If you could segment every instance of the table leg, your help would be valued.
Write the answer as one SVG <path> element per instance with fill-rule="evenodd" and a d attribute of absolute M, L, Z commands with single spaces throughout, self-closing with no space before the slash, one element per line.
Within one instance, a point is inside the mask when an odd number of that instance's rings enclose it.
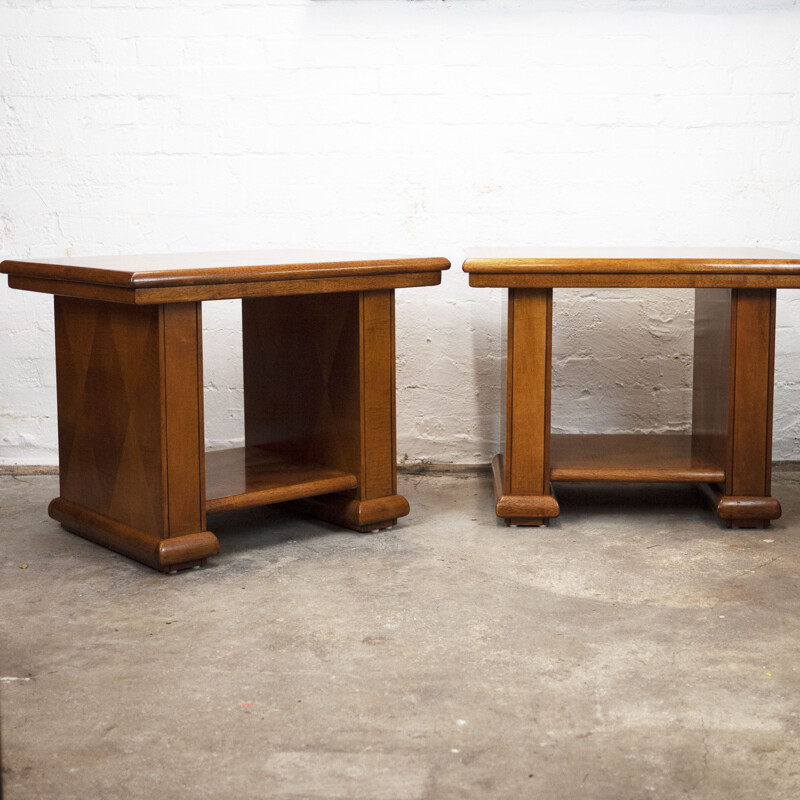
<path fill-rule="evenodd" d="M 388 527 L 410 511 L 406 499 L 396 493 L 394 323 L 394 290 L 385 290 L 245 299 L 242 303 L 244 346 L 245 430 L 247 445 L 268 445 L 292 460 L 320 464 L 355 474 L 359 487 L 348 493 L 325 495 L 291 502 L 292 507 L 349 528 L 363 532 Z"/>
<path fill-rule="evenodd" d="M 774 289 L 697 289 L 695 305 L 695 357 L 693 401 L 693 434 L 700 444 L 711 448 L 724 465 L 726 477 L 724 485 L 704 487 L 715 511 L 730 527 L 766 527 L 770 520 L 780 518 L 781 508 L 777 499 L 770 496 L 771 482 L 772 412 L 776 293 Z"/>
<path fill-rule="evenodd" d="M 204 463 L 200 303 L 139 306 L 55 296 L 55 316 L 60 474 L 60 496 L 50 503 L 49 514 L 66 529 L 164 572 L 202 564 L 207 556 L 219 552 L 217 537 L 205 530 Z"/>
<path fill-rule="evenodd" d="M 551 491 L 549 476 L 551 358 L 552 323 L 552 289 L 508 289 L 508 341 L 506 401 L 506 445 L 504 455 L 497 455 L 493 461 L 497 515 L 504 518 L 507 524 L 524 525 L 542 525 L 559 514 L 558 504 Z"/>

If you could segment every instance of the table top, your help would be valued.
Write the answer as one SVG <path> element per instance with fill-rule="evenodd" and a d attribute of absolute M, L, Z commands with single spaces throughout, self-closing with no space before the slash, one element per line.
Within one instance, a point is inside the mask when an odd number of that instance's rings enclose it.
<path fill-rule="evenodd" d="M 571 248 L 499 247 L 495 248 L 476 248 L 469 251 L 462 269 L 470 275 L 470 284 L 474 286 L 543 287 L 586 286 L 605 287 L 626 286 L 707 287 L 800 288 L 800 255 L 764 248 L 699 248 L 677 247 L 651 248 Z"/>
<path fill-rule="evenodd" d="M 139 255 L 124 255 L 8 260 L 0 262 L 0 271 L 9 274 L 9 285 L 15 288 L 132 303 L 177 302 L 183 300 L 218 299 L 269 294 L 285 294 L 433 284 L 441 281 L 441 271 L 449 268 L 450 262 L 446 258 L 430 257 L 426 258 L 355 252 L 277 249 L 271 250 Z"/>

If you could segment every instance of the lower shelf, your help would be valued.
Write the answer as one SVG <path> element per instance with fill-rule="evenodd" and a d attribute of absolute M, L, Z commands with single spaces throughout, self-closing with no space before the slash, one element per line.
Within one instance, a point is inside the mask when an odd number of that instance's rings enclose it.
<path fill-rule="evenodd" d="M 264 505 L 354 489 L 358 486 L 356 475 L 316 465 L 294 462 L 265 446 L 252 446 L 206 452 L 206 512 L 212 513 L 260 505 Z"/>
<path fill-rule="evenodd" d="M 552 481 L 612 481 L 721 483 L 725 481 L 725 468 L 700 447 L 700 441 L 690 435 L 666 434 L 555 434 L 551 436 L 550 475 Z"/>

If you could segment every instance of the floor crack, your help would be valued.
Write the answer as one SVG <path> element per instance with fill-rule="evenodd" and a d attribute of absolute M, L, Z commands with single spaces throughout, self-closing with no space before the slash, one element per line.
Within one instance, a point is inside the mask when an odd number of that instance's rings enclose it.
<path fill-rule="evenodd" d="M 780 556 L 776 556 L 771 559 L 762 563 L 751 569 L 748 569 L 738 573 L 735 577 L 739 577 L 743 576 L 747 574 L 751 574 L 758 570 L 775 562 L 780 559 Z"/>

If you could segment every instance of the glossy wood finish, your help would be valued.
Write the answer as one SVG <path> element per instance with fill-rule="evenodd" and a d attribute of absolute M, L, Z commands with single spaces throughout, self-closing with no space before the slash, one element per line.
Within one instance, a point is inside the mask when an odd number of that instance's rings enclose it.
<path fill-rule="evenodd" d="M 338 278 L 319 278 L 305 277 L 301 280 L 287 280 L 254 281 L 242 284 L 232 282 L 217 284 L 155 288 L 127 288 L 75 282 L 61 282 L 36 278 L 9 276 L 9 285 L 13 288 L 78 297 L 88 297 L 113 302 L 139 305 L 177 302 L 233 299 L 245 297 L 280 296 L 299 294 L 328 293 L 435 285 L 441 280 L 438 272 L 427 271 L 405 275 L 396 273 Z"/>
<path fill-rule="evenodd" d="M 800 284 L 800 257 L 779 251 L 759 248 L 619 248 L 606 250 L 586 248 L 539 248 L 526 250 L 501 248 L 496 251 L 477 249 L 470 252 L 464 263 L 464 271 L 469 273 L 470 285 L 476 287 L 543 288 L 590 287 L 711 288 L 792 288 Z"/>
<path fill-rule="evenodd" d="M 300 462 L 319 463 L 355 475 L 359 474 L 360 454 L 359 317 L 360 294 L 346 292 L 327 296 L 303 295 L 280 298 L 269 297 L 243 300 L 242 305 L 244 384 L 245 439 L 247 446 L 265 445 Z"/>
<path fill-rule="evenodd" d="M 726 288 L 695 289 L 692 409 L 692 430 L 694 447 L 729 472 L 730 464 L 728 445 L 731 428 L 729 412 L 731 339 L 731 290 Z"/>
<path fill-rule="evenodd" d="M 540 513 L 544 497 L 549 495 L 550 401 L 552 306 L 552 289 L 514 289 L 509 291 L 508 304 L 508 337 L 506 393 L 506 449 L 503 465 L 503 496 L 525 497 L 526 501 L 516 500 L 517 516 L 524 516 L 530 525 L 539 525 L 558 513 L 558 507 L 553 498 L 549 497 L 547 507 L 554 512 L 544 516 Z M 503 508 L 507 503 L 501 498 L 498 502 Z"/>
<path fill-rule="evenodd" d="M 200 306 L 193 304 L 142 307 L 112 306 L 103 302 L 56 296 L 55 319 L 59 430 L 60 492 L 49 511 L 65 528 L 163 571 L 188 567 L 219 551 L 216 537 L 206 531 L 203 489 L 203 453 L 201 339 Z M 170 548 L 155 547 L 154 540 L 171 539 Z"/>
<path fill-rule="evenodd" d="M 692 435 L 583 434 L 571 435 L 552 435 L 550 480 L 583 482 L 596 481 L 681 482 L 723 482 L 725 478 L 724 462 L 714 460 L 711 454 L 703 452 L 699 444 Z"/>
<path fill-rule="evenodd" d="M 739 290 L 732 291 L 732 305 L 729 416 L 730 422 L 729 449 L 730 471 L 716 512 L 736 527 L 766 526 L 768 521 L 781 515 L 779 502 L 770 496 L 771 478 L 772 421 L 776 290 Z M 729 513 L 728 509 L 738 502 L 758 512 L 751 500 L 755 497 L 763 498 L 769 508 L 762 514 Z"/>
<path fill-rule="evenodd" d="M 206 512 L 213 513 L 242 508 L 283 502 L 316 495 L 350 491 L 357 488 L 358 480 L 355 475 L 325 466 L 319 466 L 305 462 L 295 462 L 267 446 L 234 448 L 206 453 L 206 483 L 207 489 Z"/>
<path fill-rule="evenodd" d="M 442 258 L 420 258 L 378 253 L 288 249 L 267 250 L 88 256 L 58 258 L 43 260 L 5 260 L 1 270 L 9 274 L 103 285 L 114 285 L 138 288 L 243 283 L 268 280 L 297 280 L 315 277 L 352 278 L 359 275 L 398 274 L 438 271 L 449 268 L 449 262 Z"/>
<path fill-rule="evenodd" d="M 779 502 L 776 498 L 768 496 L 729 496 L 724 493 L 724 489 L 718 484 L 698 484 L 708 500 L 710 506 L 729 527 L 759 528 L 766 527 L 771 520 L 778 519 L 783 513 Z"/>
<path fill-rule="evenodd" d="M 168 538 L 164 538 L 149 531 L 131 527 L 115 519 L 97 513 L 92 510 L 59 497 L 51 501 L 48 512 L 51 517 L 61 523 L 65 529 L 163 572 L 170 572 L 202 565 L 208 557 L 219 552 L 219 543 L 216 537 L 208 531 Z"/>
<path fill-rule="evenodd" d="M 492 459 L 492 467 L 496 500 L 496 509 L 498 516 L 505 518 L 507 525 L 520 525 L 537 526 L 548 523 L 549 519 L 559 515 L 559 507 L 555 497 L 550 494 L 539 493 L 531 495 L 513 494 L 505 494 L 506 467 L 504 456 L 499 454 Z"/>
<path fill-rule="evenodd" d="M 548 500 L 555 517 L 558 509 L 549 481 L 692 481 L 701 484 L 714 510 L 729 525 L 758 528 L 781 516 L 780 502 L 770 496 L 772 395 L 774 361 L 775 289 L 782 287 L 800 288 L 800 257 L 767 249 L 676 249 L 567 250 L 555 249 L 474 251 L 463 265 L 472 286 L 503 286 L 509 288 L 507 385 L 525 387 L 518 392 L 509 387 L 506 399 L 506 452 L 493 461 L 498 514 L 512 524 L 537 525 L 546 520 Z M 518 315 L 522 298 L 543 297 L 558 287 L 695 287 L 695 343 L 692 432 L 689 436 L 578 435 L 549 437 L 549 345 L 551 314 L 539 312 L 537 321 L 525 326 Z M 519 453 L 528 453 L 528 460 L 516 460 Z M 546 417 L 548 434 L 541 430 Z M 546 367 L 541 353 L 547 352 Z"/>
<path fill-rule="evenodd" d="M 132 304 L 149 304 L 265 296 L 383 289 L 439 284 L 442 270 L 449 268 L 449 261 L 441 258 L 410 258 L 376 254 L 363 254 L 329 251 L 278 250 L 272 251 L 230 252 L 68 258 L 43 261 L 3 261 L 0 270 L 9 274 L 9 285 L 13 288 Z"/>
<path fill-rule="evenodd" d="M 757 274 L 740 276 L 730 273 L 719 275 L 691 273 L 666 276 L 645 274 L 632 277 L 625 275 L 608 275 L 591 273 L 563 275 L 556 273 L 543 273 L 530 276 L 513 274 L 500 276 L 480 274 L 470 275 L 470 286 L 488 288 L 502 286 L 509 288 L 754 288 L 797 288 L 799 281 L 797 276 Z"/>
<path fill-rule="evenodd" d="M 398 496 L 391 508 L 391 516 L 374 518 L 358 505 L 374 499 L 396 497 L 394 353 L 394 295 L 392 290 L 244 300 L 243 305 L 245 384 L 245 432 L 247 445 L 266 445 L 301 463 L 322 463 L 355 476 L 358 483 L 344 505 L 339 498 L 325 498 L 294 506 L 336 523 L 361 531 L 389 527 L 409 510 L 406 500 Z M 373 512 L 385 513 L 372 503 Z"/>
<path fill-rule="evenodd" d="M 304 251 L 279 251 L 74 259 L 40 262 L 4 261 L 0 267 L 13 287 L 55 293 L 61 496 L 51 503 L 50 512 L 65 528 L 165 572 L 201 564 L 220 548 L 216 537 L 206 530 L 206 514 L 261 504 L 291 501 L 303 510 L 362 532 L 390 526 L 409 510 L 407 500 L 396 493 L 394 358 L 394 287 L 439 284 L 447 260 Z M 201 300 L 242 297 L 243 319 L 246 448 L 204 453 Z"/>
<path fill-rule="evenodd" d="M 730 525 L 738 527 L 760 527 L 782 515 L 779 501 L 771 496 L 772 396 L 773 389 L 775 313 L 776 293 L 774 289 L 706 289 L 695 291 L 695 349 L 693 403 L 693 429 L 705 448 L 725 465 L 725 478 L 706 488 L 705 493 L 713 509 Z"/>

